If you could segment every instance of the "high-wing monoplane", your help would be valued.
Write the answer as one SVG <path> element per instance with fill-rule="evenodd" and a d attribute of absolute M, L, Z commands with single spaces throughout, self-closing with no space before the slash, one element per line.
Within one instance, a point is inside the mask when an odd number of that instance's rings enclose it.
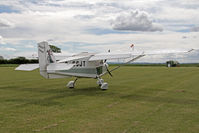
<path fill-rule="evenodd" d="M 139 59 L 139 58 L 143 57 L 147 54 L 143 52 L 139 53 L 127 52 L 121 53 L 114 53 L 110 52 L 106 53 L 91 53 L 85 52 L 78 54 L 73 55 L 64 59 L 57 61 L 54 55 L 47 42 L 43 41 L 45 42 L 42 42 L 38 43 L 38 52 L 39 64 L 24 64 L 19 66 L 14 70 L 21 70 L 30 71 L 38 68 L 40 69 L 40 73 L 43 77 L 47 79 L 60 78 L 76 77 L 77 78 L 73 81 L 69 81 L 67 85 L 67 87 L 72 88 L 74 88 L 76 82 L 78 78 L 92 78 L 97 79 L 97 83 L 100 87 L 103 91 L 104 90 L 108 89 L 108 83 L 104 82 L 102 78 L 103 75 L 108 74 L 112 77 L 112 73 L 111 72 L 119 68 L 121 66 L 118 66 L 110 70 L 109 71 L 107 60 L 119 59 L 123 59 L 125 60 L 125 64 L 132 62 Z M 190 51 L 179 51 L 182 52 L 190 52 L 193 50 L 188 50 Z M 154 53 L 150 53 L 148 54 L 153 54 Z M 163 53 L 158 53 L 161 54 Z"/>

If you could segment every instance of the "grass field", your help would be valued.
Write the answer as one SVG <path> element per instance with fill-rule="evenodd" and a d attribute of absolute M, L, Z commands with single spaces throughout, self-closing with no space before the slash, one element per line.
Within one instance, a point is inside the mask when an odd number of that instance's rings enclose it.
<path fill-rule="evenodd" d="M 14 71 L 14 67 L 0 67 L 0 133 L 29 133 L 33 132 L 44 133 L 199 133 L 199 67 L 177 68 L 155 67 L 131 67 L 125 66 L 116 71 L 113 72 L 114 77 L 110 78 L 107 74 L 104 78 L 105 81 L 109 83 L 109 90 L 105 91 L 101 91 L 96 84 L 96 80 L 92 79 L 81 79 L 77 81 L 77 85 L 75 89 L 67 89 L 65 86 L 70 79 L 53 79 L 48 80 L 44 79 L 39 75 L 38 70 L 31 72 Z"/>

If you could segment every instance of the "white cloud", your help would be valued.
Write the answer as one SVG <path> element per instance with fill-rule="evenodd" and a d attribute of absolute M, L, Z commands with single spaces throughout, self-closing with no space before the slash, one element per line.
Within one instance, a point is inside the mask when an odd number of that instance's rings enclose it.
<path fill-rule="evenodd" d="M 16 52 L 14 53 L 14 57 L 22 57 L 20 56 L 25 57 L 29 59 L 38 57 L 38 56 L 37 52 L 29 51 L 24 51 L 22 52 Z"/>
<path fill-rule="evenodd" d="M 34 46 L 32 45 L 25 45 L 25 48 L 34 48 Z"/>
<path fill-rule="evenodd" d="M 190 31 L 193 32 L 199 32 L 199 27 L 193 27 L 193 29 L 192 27 Z"/>
<path fill-rule="evenodd" d="M 12 52 L 17 50 L 14 48 L 5 47 L 1 47 L 0 50 L 1 51 L 12 51 Z"/>
<path fill-rule="evenodd" d="M 75 49 L 75 52 L 88 51 L 92 51 L 103 52 L 109 49 L 115 50 L 129 48 L 130 43 L 135 43 L 138 50 L 169 49 L 176 49 L 181 48 L 185 49 L 190 48 L 199 48 L 197 43 L 199 40 L 199 36 L 198 32 L 175 32 L 182 30 L 190 30 L 190 28 L 197 25 L 199 20 L 198 15 L 199 10 L 198 6 L 199 2 L 196 0 L 175 0 L 171 1 L 163 0 L 116 0 L 91 0 L 93 1 L 85 0 L 42 0 L 38 1 L 16 0 L 11 1 L 1 0 L 1 4 L 11 7 L 20 12 L 4 13 L 0 13 L 0 18 L 4 20 L 4 25 L 0 30 L 0 35 L 4 37 L 3 42 L 6 42 L 6 46 L 12 48 L 12 46 L 18 50 L 12 53 L 18 53 L 23 55 L 23 52 L 26 52 L 25 47 L 35 47 L 27 50 L 36 51 L 36 42 L 48 40 L 54 44 L 62 47 L 71 52 Z M 137 31 L 161 31 L 163 26 L 164 31 L 160 32 L 127 32 L 112 30 L 115 26 L 115 29 L 121 29 Z M 99 35 L 94 32 L 89 32 L 89 29 L 103 29 L 105 32 Z M 72 43 L 70 44 L 69 42 L 79 42 L 80 45 L 74 47 Z M 110 20 L 114 20 L 112 27 L 110 24 Z M 106 30 L 112 31 L 108 34 Z M 183 40 L 183 36 L 188 38 L 184 39 Z M 10 24 L 12 28 L 8 28 Z M 137 13 L 134 11 L 138 9 Z M 9 23 L 5 23 L 6 20 Z M 0 43 L 2 40 L 0 37 Z"/>
<path fill-rule="evenodd" d="M 5 19 L 0 18 L 0 28 L 10 28 L 14 26 L 14 24 L 9 21 Z"/>
<path fill-rule="evenodd" d="M 131 11 L 126 13 L 120 14 L 114 21 L 113 19 L 112 25 L 114 30 L 120 30 L 137 31 L 148 31 L 152 32 L 157 31 L 161 31 L 163 30 L 161 26 L 156 24 L 151 21 L 153 20 L 150 20 L 148 13 L 147 13 L 143 11 L 135 10 L 136 11 Z"/>
<path fill-rule="evenodd" d="M 1 45 L 3 38 L 2 40 L 2 36 L 0 36 L 0 43 Z"/>
<path fill-rule="evenodd" d="M 2 36 L 0 36 L 0 44 L 5 44 L 4 40 Z"/>

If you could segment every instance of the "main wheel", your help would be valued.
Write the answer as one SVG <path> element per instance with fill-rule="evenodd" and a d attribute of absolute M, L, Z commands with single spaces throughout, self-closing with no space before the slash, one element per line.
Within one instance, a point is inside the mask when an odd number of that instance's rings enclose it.
<path fill-rule="evenodd" d="M 67 87 L 72 89 L 73 87 L 74 89 L 74 81 L 69 81 L 67 85 Z"/>
<path fill-rule="evenodd" d="M 108 88 L 108 83 L 104 82 L 103 84 L 102 82 L 101 89 L 103 90 L 107 90 Z"/>

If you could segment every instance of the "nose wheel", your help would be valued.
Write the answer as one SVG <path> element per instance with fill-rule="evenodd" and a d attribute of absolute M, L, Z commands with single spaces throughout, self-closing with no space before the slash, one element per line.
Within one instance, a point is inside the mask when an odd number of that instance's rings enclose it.
<path fill-rule="evenodd" d="M 98 78 L 97 83 L 100 87 L 102 91 L 103 90 L 107 90 L 108 88 L 108 83 L 104 82 L 104 80 L 100 78 Z"/>
<path fill-rule="evenodd" d="M 100 87 L 104 82 L 104 80 L 100 78 L 97 80 L 97 83 Z"/>

